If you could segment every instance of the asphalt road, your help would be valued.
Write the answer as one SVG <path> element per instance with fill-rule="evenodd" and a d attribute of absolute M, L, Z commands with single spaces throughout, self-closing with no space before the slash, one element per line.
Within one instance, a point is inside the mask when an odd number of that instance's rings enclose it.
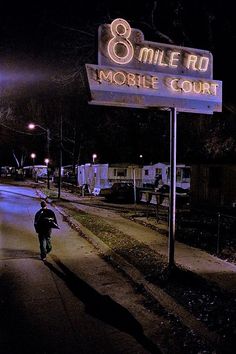
<path fill-rule="evenodd" d="M 150 328 L 154 329 L 152 314 L 147 314 L 145 309 L 142 305 L 143 297 L 137 294 L 127 280 L 104 261 L 100 257 L 92 246 L 69 227 L 55 210 L 61 230 L 54 230 L 52 238 L 53 250 L 45 264 L 40 260 L 38 239 L 33 227 L 33 220 L 35 212 L 39 209 L 39 202 L 33 190 L 22 187 L 6 186 L 0 185 L 0 282 L 0 302 L 1 313 L 0 320 L 1 331 L 0 344 L 0 352 L 5 354 L 26 353 L 42 354 L 111 353 L 135 354 L 142 353 L 158 352 L 157 347 L 153 346 L 145 335 Z"/>

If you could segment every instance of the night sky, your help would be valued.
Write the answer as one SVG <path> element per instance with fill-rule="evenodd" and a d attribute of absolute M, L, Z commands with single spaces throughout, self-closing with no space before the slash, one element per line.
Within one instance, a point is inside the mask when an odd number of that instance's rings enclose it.
<path fill-rule="evenodd" d="M 43 66 L 55 66 L 55 58 L 59 59 L 66 46 L 65 41 L 74 36 L 73 30 L 68 29 L 89 31 L 95 35 L 94 43 L 96 47 L 96 27 L 103 23 L 118 17 L 122 17 L 128 20 L 132 27 L 141 28 L 147 40 L 164 42 L 149 27 L 151 21 L 151 14 L 155 1 L 147 1 L 143 2 L 129 1 L 129 8 L 126 1 L 82 1 L 73 1 L 53 3 L 49 1 L 46 5 L 42 2 L 32 2 L 26 5 L 23 1 L 18 4 L 1 4 L 0 11 L 0 34 L 1 64 L 6 66 L 6 59 L 19 65 L 27 63 L 30 68 L 36 64 Z M 212 51 L 214 58 L 214 79 L 225 80 L 230 85 L 229 75 L 234 74 L 233 65 L 235 56 L 231 51 L 236 39 L 235 20 L 235 14 L 232 1 L 222 1 L 200 0 L 196 2 L 184 0 L 176 1 L 157 1 L 157 9 L 155 17 L 155 24 L 158 30 L 168 36 L 178 45 L 183 45 Z M 180 28 L 184 23 L 184 31 Z M 208 27 L 211 22 L 211 29 Z"/>
<path fill-rule="evenodd" d="M 97 32 L 100 24 L 109 23 L 117 17 L 124 18 L 130 23 L 131 27 L 140 29 L 144 34 L 146 40 L 168 43 L 160 35 L 158 31 L 170 38 L 177 45 L 208 50 L 213 53 L 214 80 L 223 80 L 223 103 L 228 106 L 235 107 L 234 81 L 236 76 L 234 68 L 235 56 L 233 47 L 236 39 L 235 14 L 232 1 L 198 0 L 200 1 L 178 0 L 143 1 L 143 3 L 135 1 L 91 1 L 87 1 L 33 2 L 26 4 L 24 2 L 0 4 L 0 75 L 2 79 L 6 73 L 15 73 L 19 79 L 29 77 L 29 80 L 38 81 L 45 77 L 64 72 L 72 71 L 76 65 L 84 66 L 84 63 L 97 64 Z M 102 108 L 93 109 L 92 114 L 99 114 Z M 156 3 L 157 7 L 153 17 L 152 13 Z M 91 151 L 95 145 L 91 142 Z M 107 108 L 106 114 L 112 111 Z M 152 27 L 152 17 L 155 23 Z M 103 150 L 108 150 L 105 145 Z M 105 158 L 109 159 L 108 153 Z"/>

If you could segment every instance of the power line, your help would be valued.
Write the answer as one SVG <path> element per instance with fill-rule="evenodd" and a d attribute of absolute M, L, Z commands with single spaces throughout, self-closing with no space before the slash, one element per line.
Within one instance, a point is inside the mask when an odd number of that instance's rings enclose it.
<path fill-rule="evenodd" d="M 0 125 L 7 129 L 15 132 L 18 133 L 25 135 L 36 136 L 40 136 L 44 134 L 45 133 L 38 134 L 26 132 L 15 129 L 11 127 L 6 126 L 4 123 L 0 123 Z"/>

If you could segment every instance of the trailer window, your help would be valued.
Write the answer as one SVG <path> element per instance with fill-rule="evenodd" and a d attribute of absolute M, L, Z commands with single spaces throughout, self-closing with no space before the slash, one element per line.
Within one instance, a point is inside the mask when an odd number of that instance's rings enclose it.
<path fill-rule="evenodd" d="M 119 169 L 114 169 L 114 176 L 119 177 L 126 177 L 127 175 L 127 169 L 121 168 L 117 168 Z"/>

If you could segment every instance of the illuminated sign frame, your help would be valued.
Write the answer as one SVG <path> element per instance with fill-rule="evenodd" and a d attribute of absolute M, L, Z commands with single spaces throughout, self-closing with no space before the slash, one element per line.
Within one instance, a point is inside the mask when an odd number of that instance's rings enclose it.
<path fill-rule="evenodd" d="M 91 94 L 91 104 L 109 105 L 142 108 L 156 107 L 168 109 L 175 108 L 179 111 L 188 112 L 211 114 L 215 111 L 222 112 L 222 82 L 213 80 L 213 56 L 209 51 L 153 42 L 145 41 L 143 33 L 137 29 L 132 29 L 126 20 L 117 18 L 110 25 L 106 24 L 99 26 L 99 40 L 98 65 L 86 64 L 87 75 Z"/>

